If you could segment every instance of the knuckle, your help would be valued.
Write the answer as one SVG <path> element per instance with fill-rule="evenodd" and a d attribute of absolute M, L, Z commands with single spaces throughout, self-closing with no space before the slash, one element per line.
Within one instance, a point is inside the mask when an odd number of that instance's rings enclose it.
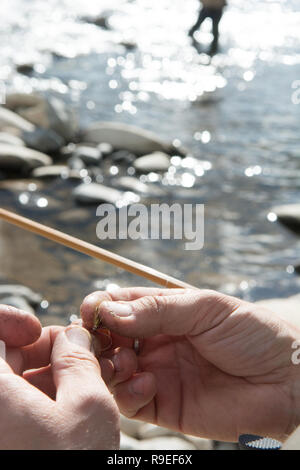
<path fill-rule="evenodd" d="M 157 315 L 158 316 L 161 314 L 163 309 L 166 304 L 166 297 L 160 296 L 148 296 L 141 299 L 141 303 L 143 310 L 150 311 Z"/>
<path fill-rule="evenodd" d="M 161 296 L 148 296 L 141 299 L 140 302 L 141 302 L 140 307 L 144 312 L 149 314 L 152 318 L 152 323 L 155 325 L 154 330 L 159 329 L 159 330 L 163 328 L 163 320 L 167 307 L 167 297 Z"/>
<path fill-rule="evenodd" d="M 61 371 L 67 369 L 76 369 L 84 367 L 87 368 L 95 368 L 99 369 L 99 365 L 97 360 L 91 353 L 83 351 L 78 351 L 76 352 L 72 352 L 72 354 L 63 354 L 58 358 L 56 360 L 53 365 L 56 371 Z"/>
<path fill-rule="evenodd" d="M 225 300 L 227 296 L 226 295 L 210 289 L 204 289 L 197 292 L 191 292 L 191 294 L 196 297 L 195 298 L 198 303 L 202 303 L 205 302 L 208 304 L 214 304 L 219 303 Z"/>

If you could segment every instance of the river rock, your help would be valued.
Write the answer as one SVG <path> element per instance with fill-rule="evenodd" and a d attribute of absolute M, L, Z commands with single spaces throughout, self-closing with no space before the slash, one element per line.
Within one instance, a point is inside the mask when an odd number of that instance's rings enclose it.
<path fill-rule="evenodd" d="M 18 129 L 17 127 L 9 126 L 1 126 L 0 124 L 0 128 L 1 132 L 9 134 L 19 138 L 22 139 L 22 130 Z"/>
<path fill-rule="evenodd" d="M 72 143 L 67 144 L 67 145 L 62 147 L 60 150 L 60 154 L 65 158 L 71 157 L 73 154 L 76 148 L 76 144 L 72 142 Z"/>
<path fill-rule="evenodd" d="M 203 438 L 186 435 L 184 435 L 185 439 L 196 447 L 197 450 L 213 450 L 214 446 L 214 444 L 212 440 Z"/>
<path fill-rule="evenodd" d="M 196 450 L 197 447 L 188 441 L 183 438 L 170 436 L 166 436 L 158 438 L 139 440 L 129 436 L 121 432 L 120 447 L 121 450 Z"/>
<path fill-rule="evenodd" d="M 0 106 L 0 129 L 4 130 L 5 129 L 9 128 L 21 130 L 21 131 L 32 132 L 35 130 L 35 126 L 30 122 L 9 109 L 3 108 L 5 107 Z"/>
<path fill-rule="evenodd" d="M 120 437 L 120 450 L 139 450 L 140 448 L 140 442 L 142 441 L 139 441 L 121 432 Z"/>
<path fill-rule="evenodd" d="M 208 450 L 212 449 L 213 444 L 211 440 L 196 437 L 187 435 L 162 427 L 148 423 L 141 423 L 137 431 L 136 435 L 138 439 L 143 440 L 157 439 L 161 437 L 165 438 L 168 436 L 177 437 L 177 438 L 186 440 L 192 445 L 196 448 L 200 450 Z"/>
<path fill-rule="evenodd" d="M 77 187 L 73 190 L 73 196 L 76 201 L 87 204 L 92 203 L 90 204 L 104 202 L 115 204 L 123 198 L 123 193 L 115 189 L 110 188 L 105 186 L 101 184 L 93 183 L 88 184 L 82 184 Z"/>
<path fill-rule="evenodd" d="M 60 177 L 58 176 L 64 175 L 67 177 L 69 173 L 69 167 L 65 165 L 52 165 L 48 166 L 35 168 L 30 175 L 34 178 L 40 178 L 44 179 L 51 178 Z"/>
<path fill-rule="evenodd" d="M 0 184 L 7 179 L 7 174 L 1 171 L 0 172 Z"/>
<path fill-rule="evenodd" d="M 88 127 L 83 133 L 83 137 L 85 141 L 97 144 L 104 142 L 111 144 L 116 150 L 124 150 L 124 149 L 137 155 L 145 155 L 152 152 L 159 151 L 167 153 L 173 153 L 180 154 L 178 149 L 175 150 L 172 144 L 163 142 L 161 139 L 157 138 L 155 134 L 149 131 L 134 126 L 121 123 L 111 122 L 96 122 Z"/>
<path fill-rule="evenodd" d="M 1 143 L 18 146 L 25 146 L 25 145 L 24 141 L 20 138 L 16 136 L 9 133 L 4 132 L 0 132 L 0 143 Z"/>
<path fill-rule="evenodd" d="M 141 422 L 137 432 L 137 438 L 141 440 L 145 439 L 149 439 L 156 438 L 163 436 L 177 436 L 181 434 L 175 431 L 172 431 L 166 428 L 149 423 L 145 423 Z"/>
<path fill-rule="evenodd" d="M 174 431 L 170 430 L 166 428 L 136 420 L 127 418 L 121 415 L 120 420 L 120 427 L 122 432 L 121 443 L 122 448 L 130 450 L 141 449 L 148 448 L 148 445 L 150 445 L 149 449 L 153 447 L 162 446 L 158 443 L 161 439 L 165 442 L 176 438 L 171 444 L 172 448 L 167 445 L 166 449 L 173 448 L 174 444 L 177 445 L 179 441 L 181 446 L 190 448 L 192 445 L 194 449 L 203 450 L 209 450 L 213 448 L 213 442 L 210 440 L 187 435 Z M 142 444 L 145 440 L 146 444 Z"/>
<path fill-rule="evenodd" d="M 129 40 L 121 40 L 119 44 L 129 51 L 131 51 L 137 48 L 137 43 L 133 41 Z"/>
<path fill-rule="evenodd" d="M 196 450 L 196 447 L 190 442 L 182 438 L 170 436 L 163 437 L 150 439 L 141 440 L 139 443 L 139 449 L 144 450 Z"/>
<path fill-rule="evenodd" d="M 83 145 L 78 145 L 75 150 L 74 153 L 74 157 L 77 157 L 81 159 L 85 164 L 90 165 L 95 165 L 99 164 L 100 161 L 102 156 L 100 150 L 96 147 L 87 146 Z"/>
<path fill-rule="evenodd" d="M 86 16 L 82 18 L 82 20 L 95 25 L 101 28 L 106 30 L 110 30 L 111 28 L 109 24 L 109 20 L 110 14 L 109 12 L 102 12 L 102 13 L 94 17 L 90 16 Z"/>
<path fill-rule="evenodd" d="M 128 165 L 130 165 L 135 161 L 137 157 L 132 153 L 126 150 L 118 150 L 120 151 L 113 152 L 110 156 L 109 158 L 115 163 L 124 163 Z"/>
<path fill-rule="evenodd" d="M 27 147 L 33 148 L 42 152 L 57 152 L 64 144 L 64 139 L 54 131 L 50 129 L 36 128 L 31 132 L 23 132 L 22 137 Z"/>
<path fill-rule="evenodd" d="M 104 157 L 110 155 L 114 150 L 112 145 L 106 142 L 101 142 L 103 143 L 98 144 L 97 148 L 99 149 L 101 153 Z"/>
<path fill-rule="evenodd" d="M 116 186 L 128 191 L 132 191 L 147 196 L 157 197 L 161 197 L 165 196 L 165 191 L 159 187 L 153 184 L 149 183 L 143 183 L 137 178 L 129 176 L 124 176 L 119 178 L 114 179 L 113 182 Z"/>
<path fill-rule="evenodd" d="M 35 292 L 31 289 L 25 286 L 17 284 L 16 285 L 10 284 L 0 284 L 0 298 L 13 296 L 20 297 L 24 298 L 29 304 L 33 306 L 37 306 L 42 300 L 42 299 L 41 295 Z"/>
<path fill-rule="evenodd" d="M 0 298 L 0 304 L 7 305 L 14 307 L 29 313 L 34 314 L 35 312 L 34 310 L 26 300 L 24 297 L 12 295 L 13 296 L 1 297 Z"/>
<path fill-rule="evenodd" d="M 32 63 L 20 63 L 16 65 L 16 70 L 20 73 L 25 75 L 29 75 L 33 73 L 34 71 L 34 64 Z"/>
<path fill-rule="evenodd" d="M 296 294 L 298 295 L 291 296 L 287 298 L 277 298 L 264 300 L 256 302 L 257 305 L 264 307 L 268 309 L 286 320 L 290 323 L 300 328 L 300 294 Z"/>
<path fill-rule="evenodd" d="M 76 156 L 72 156 L 74 157 L 69 158 L 67 162 L 68 163 L 68 167 L 73 170 L 78 171 L 82 171 L 80 170 L 85 169 L 85 165 L 82 159 Z"/>
<path fill-rule="evenodd" d="M 49 97 L 48 99 L 38 94 L 27 94 L 17 93 L 6 96 L 6 107 L 15 112 L 31 123 L 37 126 L 54 131 L 66 141 L 70 141 L 74 135 L 77 129 L 77 124 L 74 115 L 70 109 L 68 109 L 65 103 L 56 97 Z"/>
<path fill-rule="evenodd" d="M 51 165 L 52 159 L 47 155 L 25 147 L 8 145 L 9 144 L 0 144 L 0 169 L 19 171 L 27 171 L 34 168 L 42 166 Z"/>
<path fill-rule="evenodd" d="M 148 155 L 143 156 L 137 159 L 134 163 L 134 168 L 138 171 L 143 173 L 156 172 L 156 171 L 163 172 L 167 171 L 170 165 L 170 156 L 162 152 L 155 152 Z"/>
<path fill-rule="evenodd" d="M 123 433 L 121 433 L 120 448 L 122 450 L 195 450 L 198 448 L 190 442 L 182 438 L 170 436 L 166 436 L 158 438 L 148 439 L 142 440 L 138 440 Z"/>
<path fill-rule="evenodd" d="M 123 176 L 123 177 L 113 179 L 113 183 L 117 186 L 122 188 L 122 189 L 140 193 L 145 194 L 148 192 L 148 188 L 146 184 L 143 183 L 138 179 L 134 177 L 127 176 Z"/>
<path fill-rule="evenodd" d="M 42 186 L 40 182 L 39 182 L 35 179 L 30 179 L 26 177 L 22 178 L 21 179 L 20 177 L 16 179 L 8 178 L 4 181 L 0 181 L 0 188 L 15 193 L 15 194 L 21 192 L 25 191 L 29 191 L 30 187 L 30 185 L 34 184 L 35 186 L 35 191 L 32 192 L 36 192 L 36 190 L 42 190 Z"/>
<path fill-rule="evenodd" d="M 144 423 L 140 421 L 132 419 L 130 419 L 122 415 L 120 415 L 120 428 L 122 432 L 129 436 L 134 438 L 138 438 L 140 434 L 140 430 Z"/>
<path fill-rule="evenodd" d="M 282 224 L 298 234 L 300 233 L 300 204 L 288 204 L 290 205 L 285 205 L 273 207 L 270 211 L 275 213 L 278 219 Z"/>

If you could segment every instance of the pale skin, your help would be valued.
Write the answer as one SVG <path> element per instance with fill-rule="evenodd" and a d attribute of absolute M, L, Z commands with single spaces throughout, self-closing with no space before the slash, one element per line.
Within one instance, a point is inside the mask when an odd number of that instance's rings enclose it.
<path fill-rule="evenodd" d="M 51 327 L 42 330 L 38 320 L 34 316 L 6 306 L 0 306 L 0 337 L 7 345 L 6 360 L 0 357 L 0 449 L 116 449 L 119 443 L 119 421 L 117 407 L 104 382 L 109 386 L 122 413 L 131 417 L 197 436 L 234 441 L 243 433 L 266 435 L 284 440 L 299 424 L 299 410 L 300 392 L 299 367 L 291 363 L 292 343 L 300 337 L 300 331 L 272 313 L 257 306 L 213 291 L 132 288 L 118 290 L 112 294 L 97 292 L 87 297 L 80 308 L 85 327 L 91 329 L 97 315 L 113 333 L 113 347 L 103 354 L 99 343 L 93 342 L 102 369 L 91 351 L 91 338 L 86 330 L 77 326 L 67 328 Z M 133 349 L 134 337 L 142 338 L 138 356 Z"/>
<path fill-rule="evenodd" d="M 86 297 L 81 307 L 81 313 L 85 327 L 91 328 L 97 314 L 113 333 L 113 348 L 102 355 L 100 362 L 104 378 L 113 392 L 121 412 L 129 417 L 156 424 L 178 431 L 198 436 L 227 441 L 236 441 L 241 433 L 250 433 L 285 440 L 300 423 L 300 368 L 291 361 L 293 341 L 300 339 L 300 330 L 269 311 L 250 303 L 212 291 L 204 290 L 130 288 L 117 290 L 113 293 L 97 292 Z M 133 341 L 135 337 L 143 338 L 139 354 L 133 352 Z"/>
<path fill-rule="evenodd" d="M 119 445 L 119 415 L 116 404 L 101 377 L 99 364 L 91 350 L 91 337 L 88 331 L 78 326 L 73 326 L 65 328 L 57 327 L 42 328 L 37 318 L 30 314 L 11 307 L 0 305 L 0 339 L 6 343 L 6 350 L 0 358 L 0 449 L 52 449 L 117 449 Z"/>

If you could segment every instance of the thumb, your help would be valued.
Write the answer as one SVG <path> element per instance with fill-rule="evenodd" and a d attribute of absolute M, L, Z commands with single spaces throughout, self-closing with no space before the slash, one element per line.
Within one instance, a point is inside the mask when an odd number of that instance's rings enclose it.
<path fill-rule="evenodd" d="M 53 380 L 56 387 L 56 401 L 64 403 L 69 406 L 78 406 L 85 401 L 85 397 L 89 401 L 97 400 L 103 394 L 108 395 L 109 393 L 101 377 L 100 366 L 94 355 L 91 351 L 91 336 L 88 331 L 78 326 L 72 326 L 67 328 L 56 337 L 52 350 L 51 361 Z"/>
<path fill-rule="evenodd" d="M 179 335 L 198 335 L 217 325 L 242 303 L 240 300 L 211 290 L 203 290 L 187 289 L 185 293 L 170 295 L 159 295 L 142 297 L 136 300 L 128 302 L 110 302 L 104 301 L 99 307 L 99 316 L 104 324 L 113 331 L 123 336 L 136 337 L 147 337 L 160 334 Z"/>

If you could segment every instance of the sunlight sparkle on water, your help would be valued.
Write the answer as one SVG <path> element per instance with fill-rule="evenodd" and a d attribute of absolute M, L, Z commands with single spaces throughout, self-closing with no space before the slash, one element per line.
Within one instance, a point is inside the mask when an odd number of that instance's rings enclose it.
<path fill-rule="evenodd" d="M 22 51 L 22 58 L 44 67 L 51 61 L 48 50 L 58 57 L 74 58 L 80 55 L 109 52 L 110 56 L 107 60 L 107 77 L 116 74 L 126 80 L 129 90 L 150 94 L 155 94 L 167 100 L 195 101 L 203 99 L 207 93 L 215 93 L 226 86 L 227 80 L 219 67 L 237 67 L 243 70 L 242 75 L 246 82 L 254 79 L 256 60 L 289 64 L 300 63 L 300 54 L 291 54 L 290 44 L 299 45 L 299 34 L 300 12 L 293 8 L 297 0 L 260 2 L 256 0 L 250 0 L 241 6 L 241 0 L 231 0 L 221 23 L 221 32 L 226 51 L 210 59 L 206 54 L 199 54 L 192 46 L 187 36 L 188 29 L 195 20 L 199 7 L 196 0 L 185 0 L 183 9 L 183 0 L 165 0 L 161 2 L 138 0 L 133 3 L 125 0 L 103 0 L 99 3 L 92 0 L 64 0 L 53 2 L 12 0 L 4 2 L 2 22 L 4 26 L 0 36 L 3 42 L 11 25 L 18 24 L 21 32 L 10 36 L 4 55 L 0 57 L 1 74 L 11 75 L 13 69 L 7 59 L 13 60 L 17 51 Z M 55 79 L 45 80 L 18 76 L 13 85 L 20 90 L 29 92 L 33 89 L 40 89 L 43 81 L 43 89 L 52 89 L 60 93 L 67 93 L 69 88 L 83 92 L 82 84 L 72 80 L 68 85 Z M 82 20 L 83 17 L 94 17 L 106 10 L 110 12 L 109 20 L 112 30 L 108 31 Z M 211 39 L 210 21 L 204 23 L 197 37 L 202 44 L 207 45 Z M 136 51 L 122 54 L 119 45 L 121 40 L 129 37 L 137 46 Z M 117 114 L 125 111 L 135 115 L 137 108 L 121 103 L 116 109 Z M 119 84 L 115 76 L 110 78 L 109 87 L 114 90 Z"/>
<path fill-rule="evenodd" d="M 269 214 L 268 212 L 267 219 L 271 222 L 276 222 L 278 218 L 276 214 L 274 212 L 270 212 Z"/>

